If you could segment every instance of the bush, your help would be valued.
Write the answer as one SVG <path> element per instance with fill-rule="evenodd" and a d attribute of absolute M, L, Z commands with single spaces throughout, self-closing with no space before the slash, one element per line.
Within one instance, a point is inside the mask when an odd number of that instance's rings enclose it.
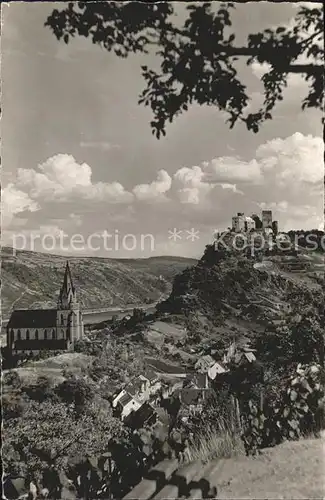
<path fill-rule="evenodd" d="M 4 395 L 3 394 L 2 401 L 2 413 L 4 426 L 8 420 L 17 418 L 21 416 L 24 410 L 25 404 L 21 391 L 16 390 L 12 392 Z"/>
<path fill-rule="evenodd" d="M 66 380 L 62 383 L 57 386 L 55 392 L 62 401 L 67 404 L 74 404 L 76 407 L 81 408 L 85 405 L 85 403 L 93 398 L 93 393 L 92 389 L 83 379 L 79 379 L 73 376 L 72 376 Z"/>
<path fill-rule="evenodd" d="M 295 370 L 282 383 L 267 394 L 262 408 L 252 398 L 245 402 L 242 408 L 244 430 L 243 435 L 247 454 L 254 454 L 261 448 L 278 444 L 284 440 L 293 440 L 312 434 L 317 435 L 325 426 L 325 394 L 324 390 L 325 374 L 323 368 L 315 363 L 303 366 L 299 364 Z"/>
<path fill-rule="evenodd" d="M 49 378 L 45 376 L 39 376 L 35 384 L 30 384 L 32 385 L 22 387 L 22 391 L 25 392 L 28 397 L 33 400 L 41 402 L 49 399 L 53 399 L 53 400 L 57 399 L 54 391 L 51 385 L 51 382 Z"/>
<path fill-rule="evenodd" d="M 13 388 L 17 389 L 21 387 L 21 381 L 19 375 L 16 371 L 10 371 L 6 373 L 5 372 L 3 379 L 3 384 L 6 385 L 10 386 Z"/>

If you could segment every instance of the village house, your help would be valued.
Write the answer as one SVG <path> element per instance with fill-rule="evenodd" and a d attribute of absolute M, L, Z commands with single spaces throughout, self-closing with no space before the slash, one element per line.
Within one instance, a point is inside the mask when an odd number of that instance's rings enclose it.
<path fill-rule="evenodd" d="M 256 350 L 250 347 L 250 343 L 249 339 L 243 338 L 235 342 L 231 343 L 228 349 L 223 358 L 223 364 L 227 366 L 230 363 L 234 363 L 238 365 L 242 363 L 251 363 L 256 361 L 256 357 L 254 353 Z"/>
<path fill-rule="evenodd" d="M 217 378 L 218 375 L 221 375 L 225 373 L 230 370 L 223 367 L 221 363 L 217 362 L 215 362 L 209 369 L 207 374 L 209 379 L 213 381 Z"/>
<path fill-rule="evenodd" d="M 113 396 L 112 404 L 114 416 L 119 416 L 123 420 L 133 411 L 137 411 L 141 407 L 141 403 L 132 397 L 127 391 L 123 389 Z"/>
<path fill-rule="evenodd" d="M 139 429 L 145 426 L 153 426 L 158 421 L 158 416 L 154 408 L 148 403 L 144 403 L 137 409 L 130 412 L 124 419 L 124 423 L 133 429 Z"/>
<path fill-rule="evenodd" d="M 141 402 L 149 400 L 151 396 L 157 393 L 161 388 L 161 383 L 156 373 L 148 369 L 144 374 L 140 374 L 127 384 L 125 389 L 136 399 Z"/>
<path fill-rule="evenodd" d="M 215 360 L 209 355 L 205 355 L 201 357 L 200 357 L 197 362 L 196 362 L 194 367 L 196 371 L 200 372 L 201 373 L 207 373 L 209 369 L 215 362 Z"/>
<path fill-rule="evenodd" d="M 205 355 L 200 358 L 195 365 L 195 368 L 198 372 L 198 374 L 204 374 L 206 377 L 206 386 L 208 387 L 210 386 L 210 382 L 215 380 L 217 376 L 227 372 L 228 370 L 221 363 L 216 361 L 209 355 Z"/>
<path fill-rule="evenodd" d="M 156 374 L 151 370 L 146 370 L 145 374 L 141 374 L 128 383 L 125 387 L 114 394 L 112 400 L 112 404 L 115 414 L 119 415 L 122 420 L 128 416 L 131 412 L 135 412 L 150 400 L 155 401 L 155 395 L 159 398 L 159 393 L 161 389 L 161 383 Z"/>
<path fill-rule="evenodd" d="M 28 354 L 36 353 L 42 350 L 67 350 L 73 347 L 74 342 L 84 337 L 84 329 L 82 312 L 76 294 L 76 290 L 73 284 L 69 263 L 67 262 L 64 275 L 63 283 L 58 297 L 57 308 L 51 309 L 23 309 L 13 310 L 7 326 L 7 344 L 9 351 L 13 354 L 23 353 Z"/>

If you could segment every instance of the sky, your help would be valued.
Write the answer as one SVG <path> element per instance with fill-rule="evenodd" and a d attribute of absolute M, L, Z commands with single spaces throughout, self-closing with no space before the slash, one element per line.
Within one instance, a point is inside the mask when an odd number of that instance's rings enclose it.
<path fill-rule="evenodd" d="M 3 5 L 2 14 L 2 185 L 2 243 L 19 248 L 63 254 L 138 258 L 156 255 L 174 255 L 200 257 L 216 231 L 230 227 L 232 216 L 239 212 L 249 215 L 271 208 L 281 230 L 323 228 L 324 201 L 323 196 L 323 144 L 320 112 L 315 110 L 301 111 L 301 102 L 307 91 L 306 82 L 296 75 L 290 79 L 282 102 L 278 104 L 273 119 L 264 124 L 258 134 L 253 134 L 240 124 L 230 131 L 223 115 L 212 107 L 194 105 L 167 127 L 167 135 L 159 140 L 152 135 L 150 127 L 151 111 L 138 103 L 138 97 L 144 87 L 140 66 L 158 64 L 155 54 L 120 59 L 83 38 L 76 38 L 68 45 L 58 41 L 43 23 L 58 3 L 16 3 Z M 239 42 L 252 32 L 280 25 L 289 25 L 297 11 L 297 4 L 289 3 L 256 2 L 237 5 L 233 18 L 234 31 Z M 241 71 L 251 96 L 250 109 L 257 109 L 262 98 L 260 79 L 265 68 L 257 63 Z M 179 19 L 184 15 L 184 6 L 177 4 Z"/>

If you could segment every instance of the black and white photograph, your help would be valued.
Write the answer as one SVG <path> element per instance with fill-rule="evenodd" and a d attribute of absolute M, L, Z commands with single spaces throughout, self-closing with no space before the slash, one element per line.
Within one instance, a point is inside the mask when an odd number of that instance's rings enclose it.
<path fill-rule="evenodd" d="M 325 291 L 324 174 L 324 5 L 316 2 L 253 1 L 249 2 L 115 1 L 73 2 L 12 1 L 1 4 L 1 324 L 2 498 L 10 500 L 133 500 L 197 499 L 280 500 L 325 498 Z"/>

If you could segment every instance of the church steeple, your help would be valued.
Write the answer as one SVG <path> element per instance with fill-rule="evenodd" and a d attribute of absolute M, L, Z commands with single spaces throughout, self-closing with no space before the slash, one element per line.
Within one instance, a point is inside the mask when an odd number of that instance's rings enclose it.
<path fill-rule="evenodd" d="M 73 285 L 71 273 L 69 265 L 69 263 L 67 260 L 64 277 L 63 284 L 61 288 L 58 303 L 58 307 L 63 309 L 68 308 L 71 306 L 72 302 L 76 301 L 76 298 L 75 289 Z"/>

